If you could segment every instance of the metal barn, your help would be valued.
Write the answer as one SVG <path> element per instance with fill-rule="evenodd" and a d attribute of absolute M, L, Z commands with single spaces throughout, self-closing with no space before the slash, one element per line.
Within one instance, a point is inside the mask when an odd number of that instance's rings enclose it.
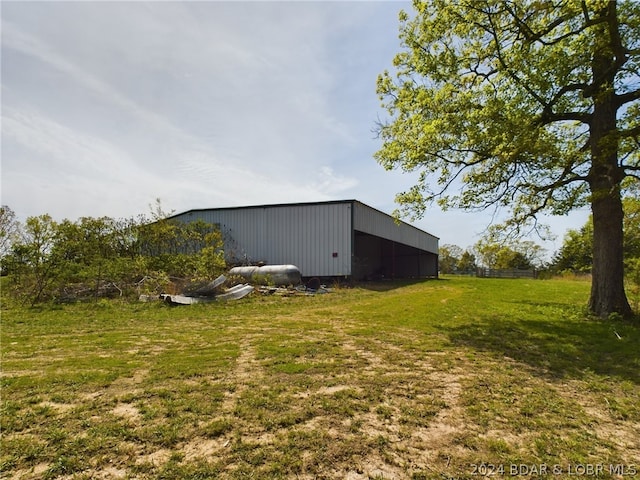
<path fill-rule="evenodd" d="M 355 200 L 334 201 L 191 210 L 171 217 L 176 220 L 187 222 L 201 220 L 218 226 L 223 234 L 226 260 L 229 264 L 246 265 L 262 262 L 266 264 L 292 264 L 297 266 L 304 277 L 350 277 L 357 280 L 369 278 L 408 278 L 435 277 L 438 273 L 438 238 L 404 222 L 397 222 L 393 217 Z"/>

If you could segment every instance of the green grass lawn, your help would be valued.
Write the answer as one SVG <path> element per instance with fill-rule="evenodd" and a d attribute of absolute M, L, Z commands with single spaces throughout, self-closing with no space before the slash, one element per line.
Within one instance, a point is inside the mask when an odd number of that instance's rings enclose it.
<path fill-rule="evenodd" d="M 23 479 L 203 479 L 207 478 L 394 479 L 547 478 L 640 478 L 640 329 L 630 324 L 589 319 L 584 313 L 589 287 L 587 282 L 448 278 L 414 283 L 383 283 L 336 290 L 326 295 L 282 297 L 256 295 L 236 302 L 170 308 L 164 305 L 111 302 L 32 309 L 2 306 L 1 478 Z"/>

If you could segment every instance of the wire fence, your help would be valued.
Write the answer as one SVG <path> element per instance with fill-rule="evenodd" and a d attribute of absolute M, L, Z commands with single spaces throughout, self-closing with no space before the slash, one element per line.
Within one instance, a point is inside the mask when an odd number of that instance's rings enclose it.
<path fill-rule="evenodd" d="M 476 277 L 487 278 L 537 278 L 538 274 L 537 270 L 533 269 L 524 270 L 518 269 L 497 269 L 481 268 L 477 268 L 476 273 Z"/>

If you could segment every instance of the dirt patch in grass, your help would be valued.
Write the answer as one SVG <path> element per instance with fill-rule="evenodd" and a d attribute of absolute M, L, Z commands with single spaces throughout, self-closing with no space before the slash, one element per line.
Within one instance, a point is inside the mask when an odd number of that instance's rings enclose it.
<path fill-rule="evenodd" d="M 182 449 L 183 454 L 184 452 L 186 462 L 199 459 L 204 459 L 215 458 L 223 449 L 228 447 L 230 443 L 230 439 L 210 439 L 199 437 L 189 441 Z"/>
<path fill-rule="evenodd" d="M 72 404 L 60 403 L 49 401 L 43 401 L 38 404 L 38 407 L 46 409 L 49 408 L 53 410 L 58 413 L 64 413 L 68 412 L 73 409 L 76 405 Z"/>
<path fill-rule="evenodd" d="M 233 390 L 225 393 L 225 399 L 222 405 L 222 412 L 229 413 L 233 411 L 238 399 L 248 387 L 250 383 L 254 383 L 260 380 L 261 374 L 260 364 L 256 359 L 255 348 L 251 343 L 251 338 L 243 338 L 239 346 L 239 354 L 235 362 L 235 366 L 230 372 L 227 379 L 229 383 L 233 385 Z"/>
<path fill-rule="evenodd" d="M 461 378 L 459 374 L 440 372 L 438 373 L 432 373 L 429 377 L 434 384 L 434 387 L 438 389 L 439 395 L 446 406 L 437 412 L 426 428 L 417 429 L 415 436 L 419 439 L 426 450 L 433 451 L 444 448 L 450 448 L 453 444 L 453 439 L 457 434 L 466 430 L 464 410 L 459 402 L 462 387 L 460 382 Z"/>
<path fill-rule="evenodd" d="M 49 467 L 49 463 L 40 463 L 31 467 L 14 471 L 12 478 L 19 479 L 36 479 L 43 478 L 46 474 Z"/>
<path fill-rule="evenodd" d="M 162 466 L 168 461 L 172 454 L 172 450 L 163 448 L 148 454 L 143 454 L 139 455 L 135 461 L 136 464 L 149 464 L 153 466 Z"/>
<path fill-rule="evenodd" d="M 130 404 L 125 403 L 121 403 L 116 406 L 112 411 L 113 414 L 119 416 L 124 417 L 129 420 L 135 423 L 139 424 L 142 418 L 138 408 Z"/>
<path fill-rule="evenodd" d="M 605 443 L 615 446 L 616 450 L 620 450 L 623 464 L 628 465 L 637 465 L 640 458 L 640 421 L 634 421 L 640 409 L 640 404 L 632 401 L 628 402 L 627 409 L 619 406 L 620 397 L 611 386 L 603 388 L 604 392 L 595 393 L 585 389 L 581 382 L 568 382 L 560 386 L 559 390 L 566 396 L 577 403 L 589 419 L 589 423 L 595 435 Z M 635 396 L 640 402 L 640 395 Z"/>
<path fill-rule="evenodd" d="M 82 474 L 87 478 L 98 480 L 117 480 L 129 478 L 129 474 L 127 469 L 115 467 L 106 467 L 100 470 L 88 470 Z"/>

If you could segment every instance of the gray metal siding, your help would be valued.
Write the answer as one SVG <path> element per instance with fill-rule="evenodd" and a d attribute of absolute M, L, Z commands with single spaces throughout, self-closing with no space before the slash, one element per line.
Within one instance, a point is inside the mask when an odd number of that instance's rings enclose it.
<path fill-rule="evenodd" d="M 438 253 L 438 238 L 430 234 L 408 224 L 403 222 L 397 223 L 394 218 L 390 216 L 361 203 L 356 201 L 354 203 L 354 229 L 366 233 L 407 245 L 436 254 Z"/>
<path fill-rule="evenodd" d="M 303 276 L 336 276 L 351 275 L 352 244 L 351 239 L 351 202 L 318 204 L 270 206 L 190 211 L 173 217 L 182 221 L 194 221 L 200 219 L 206 222 L 219 225 L 225 239 L 225 254 L 228 261 L 245 263 L 263 261 L 269 264 L 293 264 L 299 268 Z"/>

